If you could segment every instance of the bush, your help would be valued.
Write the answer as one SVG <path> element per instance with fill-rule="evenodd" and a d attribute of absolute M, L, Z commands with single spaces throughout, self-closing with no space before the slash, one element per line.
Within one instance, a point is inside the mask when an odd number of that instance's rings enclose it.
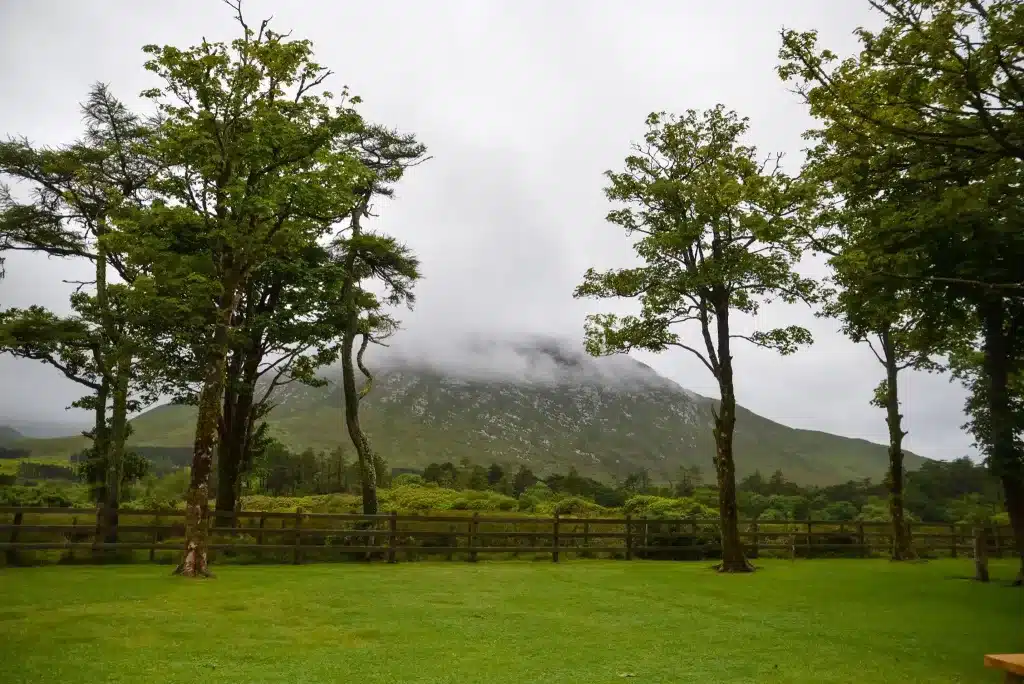
<path fill-rule="evenodd" d="M 425 482 L 420 474 L 412 473 L 401 473 L 392 480 L 392 487 L 411 486 L 423 486 Z"/>
<path fill-rule="evenodd" d="M 65 508 L 90 506 L 88 487 L 81 485 L 70 484 L 64 485 L 52 483 L 45 483 L 37 486 L 15 485 L 0 487 L 0 505 L 15 507 L 58 507 Z"/>
<path fill-rule="evenodd" d="M 692 498 L 669 498 L 650 495 L 636 495 L 626 501 L 623 507 L 623 511 L 634 517 L 662 519 L 668 518 L 677 519 L 717 519 L 718 515 L 717 511 Z"/>

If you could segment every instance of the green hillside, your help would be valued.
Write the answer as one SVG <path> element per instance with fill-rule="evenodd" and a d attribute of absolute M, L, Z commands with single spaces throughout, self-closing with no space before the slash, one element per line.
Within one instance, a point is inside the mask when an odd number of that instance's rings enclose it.
<path fill-rule="evenodd" d="M 23 439 L 23 435 L 15 429 L 6 425 L 0 425 L 0 446 L 7 446 Z"/>
<path fill-rule="evenodd" d="M 681 465 L 700 465 L 710 477 L 714 450 L 711 426 L 714 401 L 688 391 L 629 358 L 596 359 L 542 344 L 514 349 L 519 365 L 502 373 L 450 372 L 424 361 L 390 360 L 365 403 L 364 423 L 376 449 L 395 467 L 423 467 L 429 463 L 466 458 L 481 463 L 527 464 L 537 472 L 564 471 L 573 465 L 583 474 L 599 477 L 622 476 L 645 467 L 656 480 L 672 479 Z M 736 463 L 740 478 L 756 469 L 766 474 L 780 468 L 791 481 L 821 485 L 869 477 L 880 481 L 886 469 L 887 454 L 885 446 L 815 431 L 794 429 L 740 409 L 735 438 Z M 269 421 L 278 438 L 295 449 L 349 447 L 342 416 L 343 400 L 334 375 L 328 374 L 329 385 L 323 389 L 294 385 L 284 387 Z M 186 447 L 192 443 L 194 408 L 168 405 L 155 408 L 133 420 L 133 444 L 140 446 Z M 17 445 L 31 449 L 34 457 L 66 457 L 86 444 L 81 436 L 57 439 L 19 440 Z M 917 468 L 925 459 L 908 453 L 907 468 Z"/>

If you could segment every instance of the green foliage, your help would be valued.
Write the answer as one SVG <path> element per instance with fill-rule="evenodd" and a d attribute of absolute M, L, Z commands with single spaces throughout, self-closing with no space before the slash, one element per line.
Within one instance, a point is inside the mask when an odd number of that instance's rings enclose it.
<path fill-rule="evenodd" d="M 14 485 L 0 486 L 0 506 L 41 507 L 72 507 L 87 506 L 91 503 L 88 488 L 84 486 L 52 483 L 45 483 L 38 486 Z"/>
<path fill-rule="evenodd" d="M 784 175 L 777 164 L 768 169 L 757 157 L 757 150 L 738 141 L 747 130 L 747 121 L 720 106 L 702 113 L 691 110 L 682 118 L 659 113 L 649 115 L 643 144 L 636 144 L 623 172 L 608 172 L 607 198 L 627 206 L 608 212 L 608 221 L 641 236 L 634 246 L 643 266 L 602 272 L 589 270 L 574 296 L 602 298 L 636 298 L 642 313 L 624 317 L 601 313 L 588 318 L 587 349 L 594 355 L 641 349 L 658 352 L 675 345 L 696 354 L 718 378 L 718 343 L 707 337 L 718 319 L 726 319 L 730 310 L 754 316 L 764 301 L 813 301 L 816 284 L 792 270 L 801 253 L 797 230 L 807 193 L 802 183 Z M 787 354 L 810 341 L 810 333 L 796 325 L 738 337 Z M 687 322 L 699 323 L 706 336 L 703 345 L 688 344 L 672 329 Z"/>
<path fill-rule="evenodd" d="M 899 295 L 874 302 L 883 306 L 893 301 L 910 303 L 903 310 L 924 329 L 929 345 L 953 351 L 963 359 L 981 343 L 985 361 L 972 373 L 970 363 L 960 369 L 972 392 L 970 425 L 994 468 L 1015 480 L 1021 476 L 1021 451 L 1014 438 L 1019 422 L 1015 394 L 983 395 L 986 385 L 1001 386 L 1022 367 L 1024 268 L 1024 237 L 1012 227 L 1021 211 L 1019 186 L 1024 177 L 1021 109 L 1024 105 L 1017 58 L 1024 33 L 1024 20 L 1015 3 L 996 1 L 877 0 L 871 4 L 885 16 L 881 31 L 858 30 L 862 48 L 856 57 L 840 61 L 835 53 L 818 47 L 816 32 L 783 31 L 780 75 L 795 84 L 822 125 L 807 136 L 816 143 L 808 158 L 839 209 L 824 214 L 825 221 L 843 227 L 844 259 L 841 270 L 857 274 L 858 289 L 876 298 L 887 292 Z M 914 352 L 924 351 L 924 344 L 913 342 Z"/>
<path fill-rule="evenodd" d="M 628 499 L 623 507 L 623 511 L 635 517 L 650 518 L 703 519 L 710 520 L 718 517 L 717 509 L 702 504 L 692 499 L 684 498 L 670 498 L 646 495 L 639 495 Z"/>

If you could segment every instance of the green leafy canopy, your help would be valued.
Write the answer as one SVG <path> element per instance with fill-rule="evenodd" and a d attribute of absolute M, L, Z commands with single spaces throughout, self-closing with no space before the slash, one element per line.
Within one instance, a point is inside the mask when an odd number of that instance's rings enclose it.
<path fill-rule="evenodd" d="M 575 293 L 576 297 L 638 299 L 642 311 L 637 315 L 596 314 L 588 317 L 586 340 L 589 353 L 602 354 L 641 349 L 658 352 L 672 346 L 688 349 L 717 375 L 717 341 L 711 339 L 717 320 L 727 321 L 730 310 L 753 316 L 766 301 L 816 302 L 816 282 L 799 275 L 794 268 L 802 255 L 798 229 L 805 219 L 813 193 L 805 183 L 782 173 L 779 155 L 760 160 L 755 148 L 740 143 L 749 123 L 720 105 L 706 112 L 689 111 L 682 118 L 657 112 L 649 116 L 643 143 L 635 144 L 622 172 L 608 172 L 607 198 L 624 206 L 610 211 L 606 220 L 642 237 L 633 246 L 643 265 L 600 272 L 590 268 Z M 730 336 L 787 354 L 812 341 L 810 332 L 797 325 Z M 675 326 L 691 322 L 700 324 L 705 349 L 682 339 Z"/>

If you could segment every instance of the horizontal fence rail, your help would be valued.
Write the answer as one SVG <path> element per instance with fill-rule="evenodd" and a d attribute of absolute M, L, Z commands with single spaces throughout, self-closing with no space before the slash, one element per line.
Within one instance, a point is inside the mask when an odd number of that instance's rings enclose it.
<path fill-rule="evenodd" d="M 204 521 L 214 562 L 293 562 L 382 559 L 392 562 L 438 556 L 476 561 L 481 558 L 549 557 L 555 562 L 568 557 L 603 557 L 662 560 L 700 560 L 720 558 L 721 547 L 718 521 L 689 519 L 550 517 L 469 514 L 451 515 L 308 513 L 301 510 L 292 512 L 270 511 L 211 512 Z M 53 562 L 87 562 L 113 559 L 176 562 L 184 545 L 185 515 L 183 510 L 120 510 L 115 513 L 101 509 L 0 507 L 0 550 L 7 565 Z M 762 521 L 741 521 L 741 537 L 750 558 L 870 557 L 889 553 L 892 543 L 890 522 Z M 907 527 L 915 553 L 921 557 L 973 557 L 979 530 L 968 525 L 941 523 L 910 523 Z M 989 556 L 999 557 L 1013 551 L 1011 528 L 989 526 L 982 537 Z"/>

